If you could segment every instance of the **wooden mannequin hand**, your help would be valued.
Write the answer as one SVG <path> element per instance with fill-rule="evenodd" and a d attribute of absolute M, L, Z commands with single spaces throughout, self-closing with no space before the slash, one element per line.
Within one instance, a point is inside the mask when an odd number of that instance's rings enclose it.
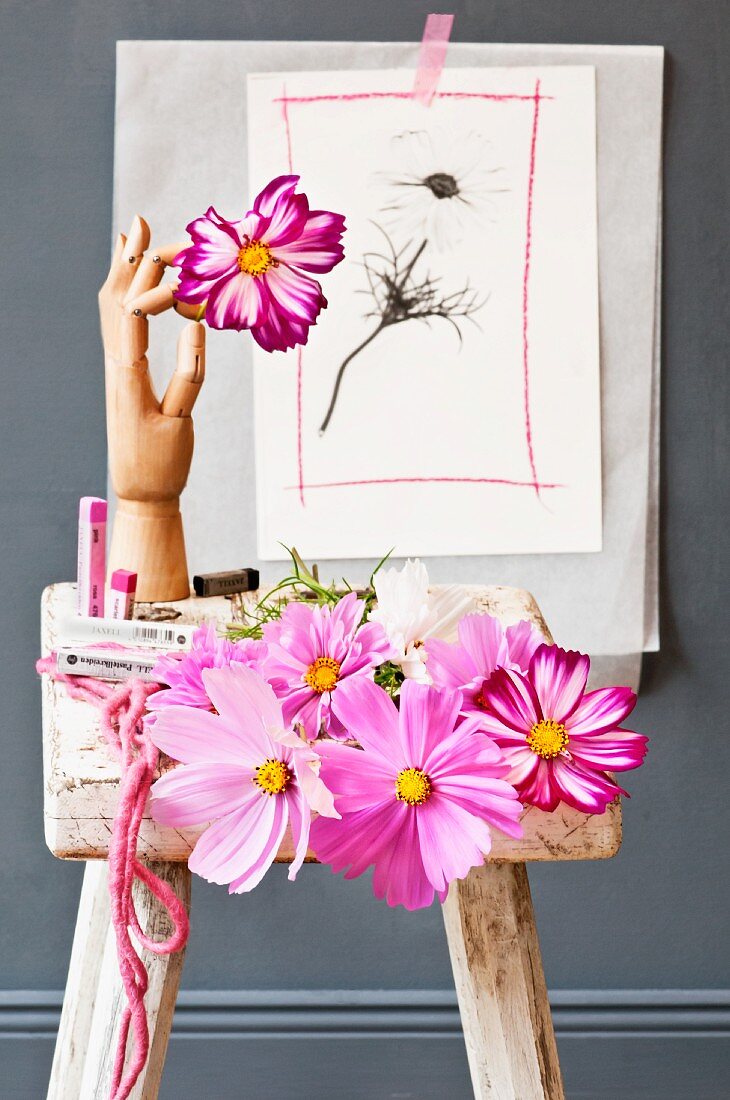
<path fill-rule="evenodd" d="M 194 440 L 191 413 L 205 374 L 205 329 L 195 320 L 183 329 L 178 343 L 177 366 L 161 402 L 155 396 L 148 369 L 148 315 L 178 304 L 174 302 L 174 285 L 159 286 L 166 267 L 185 244 L 175 244 L 149 252 L 150 229 L 140 217 L 135 218 L 128 238 L 118 235 L 108 276 L 98 296 L 105 361 L 108 449 L 111 480 L 119 501 L 108 569 L 123 568 L 138 572 L 138 600 L 165 600 L 182 598 L 190 593 L 178 501 L 189 474 Z M 190 309 L 179 304 L 179 312 L 190 317 Z"/>
<path fill-rule="evenodd" d="M 177 367 L 161 403 L 155 396 L 148 370 L 148 321 L 145 311 L 135 303 L 159 285 L 166 266 L 184 245 L 172 245 L 145 255 L 151 235 L 143 219 L 135 218 L 128 238 L 118 236 L 109 274 L 98 296 L 106 367 L 107 419 L 110 473 L 115 491 L 120 498 L 142 502 L 178 499 L 186 483 L 193 451 L 193 425 L 190 415 L 205 374 L 205 329 L 195 321 L 184 329 L 179 339 Z"/>

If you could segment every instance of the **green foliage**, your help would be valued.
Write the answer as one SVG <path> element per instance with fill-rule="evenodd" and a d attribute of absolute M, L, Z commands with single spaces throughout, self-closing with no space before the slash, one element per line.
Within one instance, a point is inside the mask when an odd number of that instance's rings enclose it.
<path fill-rule="evenodd" d="M 385 662 L 376 669 L 374 679 L 376 683 L 389 693 L 392 698 L 396 698 L 399 693 L 402 684 L 405 678 L 403 673 L 400 667 L 392 662 Z"/>
<path fill-rule="evenodd" d="M 308 568 L 295 548 L 284 547 L 292 560 L 292 570 L 253 607 L 243 609 L 243 623 L 230 625 L 226 636 L 233 641 L 245 639 L 262 639 L 263 628 L 266 623 L 278 620 L 287 604 L 292 601 L 313 602 L 321 606 L 333 606 L 344 596 L 353 590 L 365 605 L 363 621 L 367 618 L 375 602 L 374 577 L 389 557 L 392 549 L 374 567 L 367 588 L 355 591 L 344 577 L 338 586 L 334 580 L 327 586 L 320 582 L 317 564 Z"/>

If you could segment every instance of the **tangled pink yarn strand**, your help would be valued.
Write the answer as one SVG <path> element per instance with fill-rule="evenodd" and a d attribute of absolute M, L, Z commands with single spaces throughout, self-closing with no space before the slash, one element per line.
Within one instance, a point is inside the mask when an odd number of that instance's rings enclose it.
<path fill-rule="evenodd" d="M 53 655 L 37 662 L 37 672 L 49 674 L 65 685 L 71 697 L 100 707 L 100 728 L 112 753 L 121 763 L 120 796 L 109 846 L 109 887 L 112 923 L 115 931 L 119 968 L 127 1002 L 122 1014 L 112 1074 L 110 1100 L 126 1100 L 146 1063 L 149 1052 L 149 1031 L 144 1001 L 148 980 L 146 969 L 133 944 L 130 931 L 142 947 L 157 955 L 171 954 L 185 946 L 189 932 L 189 918 L 184 905 L 169 886 L 138 860 L 136 854 L 139 831 L 149 791 L 160 755 L 145 732 L 143 720 L 147 697 L 160 686 L 135 680 L 113 685 L 87 677 L 71 677 L 58 673 Z M 153 941 L 141 929 L 131 893 L 136 876 L 166 908 L 174 930 L 164 941 Z M 125 1074 L 124 1067 L 130 1028 L 133 1036 L 132 1054 Z"/>

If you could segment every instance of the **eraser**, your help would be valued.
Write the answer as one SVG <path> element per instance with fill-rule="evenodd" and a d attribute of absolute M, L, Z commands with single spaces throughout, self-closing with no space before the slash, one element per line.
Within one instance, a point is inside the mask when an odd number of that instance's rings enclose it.
<path fill-rule="evenodd" d="M 193 576 L 193 586 L 196 596 L 207 597 L 232 594 L 257 590 L 260 583 L 259 570 L 252 568 L 243 568 L 237 570 Z"/>
<path fill-rule="evenodd" d="M 115 590 L 124 593 L 132 593 L 136 592 L 137 580 L 137 573 L 120 569 L 113 572 L 111 578 L 110 587 Z"/>

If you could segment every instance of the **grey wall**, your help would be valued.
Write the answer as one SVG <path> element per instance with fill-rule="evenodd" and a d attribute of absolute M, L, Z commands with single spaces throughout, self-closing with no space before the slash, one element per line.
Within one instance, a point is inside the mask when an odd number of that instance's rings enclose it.
<path fill-rule="evenodd" d="M 719 1097 L 730 1017 L 727 941 L 727 650 L 723 616 L 728 500 L 722 472 L 727 408 L 727 112 L 728 6 L 720 0 L 467 0 L 447 6 L 457 13 L 455 37 L 466 40 L 664 44 L 668 51 L 666 134 L 662 453 L 662 650 L 648 658 L 635 726 L 653 737 L 647 766 L 628 781 L 635 798 L 625 806 L 625 846 L 613 863 L 538 867 L 530 872 L 570 1098 Z M 43 846 L 39 695 L 34 671 L 39 596 L 43 585 L 75 574 L 75 511 L 79 494 L 105 494 L 105 450 L 102 369 L 94 299 L 107 264 L 110 233 L 115 39 L 124 38 L 255 38 L 417 39 L 429 5 L 421 0 L 238 0 L 212 3 L 74 0 L 2 0 L 0 36 L 2 242 L 0 248 L 3 383 L 0 399 L 0 554 L 3 564 L 0 759 L 0 1093 L 9 1098 L 41 1097 L 50 1062 L 53 1034 L 70 946 L 82 868 L 54 861 Z M 294 889 L 276 868 L 251 898 L 229 899 L 224 890 L 196 883 L 192 937 L 163 1095 L 169 1098 L 467 1098 L 469 1090 L 439 909 L 408 916 L 373 901 L 366 881 L 345 885 L 323 868 L 307 868 Z M 314 1006 L 304 1037 L 293 990 Z M 317 991 L 345 990 L 337 1002 Z"/>

